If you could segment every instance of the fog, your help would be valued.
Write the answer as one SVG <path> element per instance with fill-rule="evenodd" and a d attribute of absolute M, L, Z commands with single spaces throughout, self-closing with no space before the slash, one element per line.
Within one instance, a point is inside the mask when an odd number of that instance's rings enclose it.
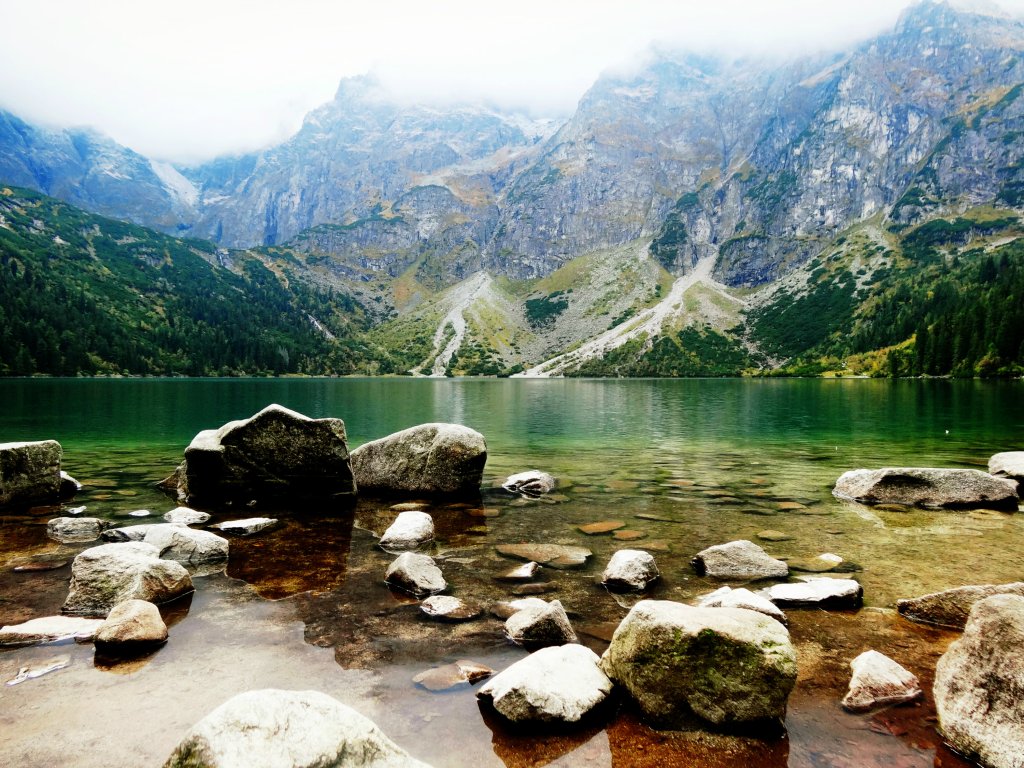
<path fill-rule="evenodd" d="M 379 4 L 297 0 L 285 4 L 266 0 L 176 0 L 172 3 L 117 0 L 34 0 L 30 3 L 0 2 L 0 106 L 29 121 L 55 127 L 89 125 L 147 156 L 186 163 L 267 146 L 294 134 L 307 111 L 333 98 L 340 78 L 372 72 L 398 101 L 441 105 L 456 102 L 482 102 L 539 116 L 566 117 L 601 72 L 637 61 L 652 45 L 732 56 L 784 56 L 847 47 L 893 26 L 907 0 L 859 0 L 855 3 L 817 0 L 630 0 L 519 0 L 499 5 L 478 0 L 396 0 Z M 1007 0 L 999 4 L 1015 14 L 1024 14 L 1024 0 Z"/>

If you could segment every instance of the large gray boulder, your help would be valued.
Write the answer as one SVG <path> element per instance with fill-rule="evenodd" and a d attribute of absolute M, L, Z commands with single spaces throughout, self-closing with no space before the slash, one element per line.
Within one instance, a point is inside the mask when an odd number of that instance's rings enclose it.
<path fill-rule="evenodd" d="M 109 655 L 128 655 L 149 650 L 166 642 L 168 635 L 168 631 L 157 606 L 150 602 L 136 599 L 131 599 L 115 605 L 97 631 L 94 640 L 97 651 Z"/>
<path fill-rule="evenodd" d="M 674 725 L 692 713 L 716 725 L 734 725 L 782 718 L 797 676 L 796 653 L 785 626 L 758 612 L 735 608 L 697 608 L 675 602 L 646 600 L 637 603 L 619 625 L 602 659 L 602 668 L 616 684 L 622 685 L 649 718 L 662 725 Z"/>
<path fill-rule="evenodd" d="M 66 614 L 105 617 L 113 606 L 126 600 L 135 598 L 159 604 L 169 601 L 194 591 L 190 574 L 180 563 L 160 559 L 158 548 L 140 541 L 101 545 L 88 549 L 76 556 L 72 565 L 72 575 L 69 594 L 61 610 Z"/>
<path fill-rule="evenodd" d="M 61 478 L 60 471 L 62 448 L 56 440 L 0 443 L 0 507 L 11 505 L 23 505 L 59 500 L 61 493 Z"/>
<path fill-rule="evenodd" d="M 987 508 L 991 509 L 1016 510 L 1019 502 L 1016 482 L 971 469 L 899 468 L 884 468 L 875 470 L 862 469 L 845 472 L 836 482 L 833 493 L 836 497 L 871 505 L 889 504 L 956 509 Z"/>
<path fill-rule="evenodd" d="M 373 722 L 328 695 L 314 691 L 286 691 L 269 689 L 242 693 L 225 702 L 192 727 L 164 765 L 168 768 L 414 768 L 426 765 L 413 758 L 386 737 Z"/>
<path fill-rule="evenodd" d="M 477 693 L 478 698 L 488 699 L 498 713 L 513 723 L 552 723 L 567 724 L 579 722 L 607 699 L 612 689 L 612 682 L 601 669 L 599 657 L 590 649 L 578 644 L 567 644 L 554 647 L 543 648 L 516 662 L 486 683 Z"/>
<path fill-rule="evenodd" d="M 178 497 L 189 504 L 218 504 L 230 501 L 294 500 L 298 498 L 352 497 L 356 491 L 350 465 L 344 423 L 336 418 L 312 419 L 276 404 L 267 407 L 248 419 L 230 422 L 215 430 L 205 430 L 195 436 L 185 452 L 185 460 L 176 472 Z"/>
<path fill-rule="evenodd" d="M 958 629 L 963 628 L 975 603 L 988 597 L 1000 594 L 1012 594 L 1024 597 L 1024 581 L 998 585 L 975 585 L 953 588 L 936 593 L 928 594 L 915 598 L 897 600 L 897 611 L 906 618 L 917 622 Z"/>
<path fill-rule="evenodd" d="M 786 578 L 790 570 L 785 562 L 771 557 L 759 546 L 747 540 L 739 540 L 724 544 L 712 546 L 700 552 L 690 561 L 698 575 L 722 579 L 747 580 L 757 580 L 771 578 Z"/>
<path fill-rule="evenodd" d="M 352 451 L 351 458 L 352 470 L 360 490 L 388 494 L 416 494 L 439 495 L 478 493 L 487 456 L 485 439 L 480 433 L 462 425 L 441 423 L 429 423 L 410 428 L 364 444 Z"/>
<path fill-rule="evenodd" d="M 1016 595 L 996 595 L 977 602 L 972 609 L 961 638 L 951 644 L 937 664 L 933 692 L 940 731 L 954 748 L 990 768 L 1024 768 L 1024 655 L 1019 651 L 1024 645 L 1024 598 Z"/>
<path fill-rule="evenodd" d="M 1011 479 L 1018 484 L 1018 494 L 1024 490 L 1024 451 L 1015 451 L 997 453 L 990 457 L 988 464 L 988 471 L 993 476 Z"/>

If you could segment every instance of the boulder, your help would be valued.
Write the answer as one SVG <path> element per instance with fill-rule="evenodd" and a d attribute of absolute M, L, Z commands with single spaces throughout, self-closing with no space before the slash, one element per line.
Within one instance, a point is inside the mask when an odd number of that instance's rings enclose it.
<path fill-rule="evenodd" d="M 434 595 L 423 600 L 420 605 L 421 611 L 428 617 L 443 621 L 458 622 L 471 620 L 480 616 L 483 612 L 483 606 L 474 602 L 468 602 L 457 597 L 441 595 Z"/>
<path fill-rule="evenodd" d="M 956 750 L 990 768 L 1024 768 L 1024 677 L 1024 656 L 1019 652 L 1024 645 L 1024 597 L 1016 595 L 995 595 L 979 601 L 972 608 L 961 638 L 953 642 L 937 664 L 933 690 L 939 728 L 945 738 Z"/>
<path fill-rule="evenodd" d="M 798 582 L 772 585 L 758 593 L 778 606 L 789 607 L 846 608 L 855 608 L 861 606 L 863 595 L 863 588 L 856 580 L 825 577 L 798 577 Z"/>
<path fill-rule="evenodd" d="M 108 655 L 124 655 L 147 651 L 166 642 L 168 635 L 167 628 L 156 605 L 145 600 L 131 599 L 115 605 L 97 631 L 94 640 L 98 652 Z"/>
<path fill-rule="evenodd" d="M 59 500 L 61 493 L 60 465 L 62 456 L 62 448 L 56 440 L 0 443 L 0 507 L 11 505 L 25 505 Z"/>
<path fill-rule="evenodd" d="M 149 526 L 143 541 L 156 547 L 162 557 L 188 565 L 195 565 L 226 561 L 229 553 L 229 541 L 208 531 L 196 530 L 176 524 L 155 524 Z"/>
<path fill-rule="evenodd" d="M 231 501 L 293 500 L 299 498 L 353 497 L 356 491 L 349 460 L 344 423 L 336 418 L 312 419 L 278 405 L 270 405 L 248 419 L 230 422 L 215 430 L 205 430 L 196 435 L 186 450 L 184 462 L 176 473 L 178 497 L 190 504 L 218 504 Z"/>
<path fill-rule="evenodd" d="M 502 544 L 496 546 L 496 551 L 504 556 L 535 562 L 546 566 L 563 569 L 582 566 L 592 554 L 591 550 L 578 546 L 541 543 L 522 543 L 520 544 Z"/>
<path fill-rule="evenodd" d="M 433 519 L 429 514 L 421 511 L 402 511 L 381 537 L 379 544 L 383 549 L 393 551 L 415 549 L 433 540 L 435 533 Z"/>
<path fill-rule="evenodd" d="M 205 523 L 210 519 L 211 515 L 207 513 L 180 506 L 164 514 L 163 518 L 166 522 L 186 525 L 201 524 Z"/>
<path fill-rule="evenodd" d="M 462 688 L 475 683 L 492 675 L 495 671 L 484 665 L 468 660 L 458 660 L 453 663 L 435 667 L 413 676 L 413 682 L 431 691 L 445 691 L 457 688 Z"/>
<path fill-rule="evenodd" d="M 144 540 L 147 534 L 154 526 L 164 524 L 142 524 L 140 525 L 128 526 L 104 530 L 101 535 L 102 539 L 111 542 L 126 542 L 133 541 L 140 542 Z M 181 525 L 175 523 L 172 525 Z"/>
<path fill-rule="evenodd" d="M 737 608 L 698 608 L 670 601 L 643 600 L 635 604 L 616 630 L 600 665 L 615 683 L 623 686 L 647 716 L 660 725 L 673 725 L 685 720 L 690 713 L 717 725 L 735 725 L 784 718 L 788 697 L 797 680 L 796 652 L 784 625 L 758 612 Z"/>
<path fill-rule="evenodd" d="M 788 577 L 789 569 L 785 562 L 771 557 L 759 546 L 747 540 L 740 540 L 710 547 L 700 552 L 690 561 L 698 575 L 722 579 L 753 580 Z"/>
<path fill-rule="evenodd" d="M 78 642 L 90 642 L 104 620 L 100 619 L 65 616 L 50 616 L 35 619 L 19 624 L 0 627 L 0 646 L 20 646 L 62 641 L 72 639 Z"/>
<path fill-rule="evenodd" d="M 352 470 L 359 490 L 386 494 L 390 493 L 436 495 L 478 493 L 487 456 L 484 437 L 478 432 L 458 424 L 430 423 L 410 428 L 367 443 L 353 450 L 351 457 Z"/>
<path fill-rule="evenodd" d="M 614 553 L 602 575 L 602 583 L 609 589 L 613 591 L 643 591 L 660 576 L 654 557 L 648 552 L 640 550 L 623 549 Z"/>
<path fill-rule="evenodd" d="M 906 618 L 917 622 L 958 629 L 963 628 L 975 603 L 985 598 L 1000 594 L 1010 594 L 1024 596 L 1024 581 L 998 585 L 978 585 L 958 587 L 909 599 L 897 600 L 897 611 Z"/>
<path fill-rule="evenodd" d="M 871 505 L 888 504 L 957 509 L 985 508 L 1016 511 L 1019 501 L 1016 482 L 971 469 L 899 468 L 883 468 L 876 470 L 859 469 L 844 473 L 836 482 L 833 493 L 836 497 Z"/>
<path fill-rule="evenodd" d="M 697 599 L 697 607 L 714 608 L 726 607 L 753 610 L 775 619 L 784 625 L 788 625 L 788 620 L 783 611 L 764 596 L 756 594 L 745 588 L 732 589 L 726 585 L 717 590 Z"/>
<path fill-rule="evenodd" d="M 102 545 L 88 549 L 76 556 L 72 564 L 72 575 L 69 593 L 61 611 L 67 614 L 105 617 L 113 606 L 128 599 L 137 598 L 159 604 L 170 601 L 193 591 L 193 585 L 188 572 L 180 563 L 160 559 L 158 548 L 143 542 L 127 542 Z"/>
<path fill-rule="evenodd" d="M 49 520 L 47 526 L 47 536 L 61 543 L 77 543 L 93 541 L 99 538 L 102 532 L 109 524 L 105 521 L 98 518 L 88 517 L 60 517 Z"/>
<path fill-rule="evenodd" d="M 853 712 L 863 712 L 880 707 L 905 703 L 921 697 L 922 693 L 918 678 L 892 659 L 874 650 L 869 650 L 859 655 L 851 662 L 852 676 L 847 694 L 842 701 L 842 707 Z"/>
<path fill-rule="evenodd" d="M 559 646 L 543 648 L 516 662 L 487 682 L 477 693 L 478 698 L 489 700 L 496 711 L 512 723 L 547 723 L 568 724 L 580 722 L 597 707 L 606 701 L 612 689 L 612 682 L 601 669 L 599 657 L 590 649 L 578 644 L 568 644 Z"/>
<path fill-rule="evenodd" d="M 416 596 L 430 595 L 441 592 L 448 587 L 441 571 L 431 557 L 419 553 L 405 552 L 398 556 L 389 566 L 385 575 L 385 582 L 391 586 Z"/>
<path fill-rule="evenodd" d="M 511 475 L 502 484 L 502 488 L 511 493 L 534 497 L 540 496 L 555 490 L 557 483 L 556 479 L 548 473 L 537 470 L 530 470 Z"/>
<path fill-rule="evenodd" d="M 388 739 L 373 722 L 328 695 L 314 691 L 256 690 L 237 695 L 220 706 L 193 726 L 165 763 L 164 768 L 320 768 L 328 766 L 339 768 L 407 768 L 426 767 Z"/>
<path fill-rule="evenodd" d="M 1018 495 L 1024 490 L 1024 451 L 998 453 L 989 458 L 988 469 L 990 474 L 996 477 L 1011 479 L 1018 484 Z"/>
<path fill-rule="evenodd" d="M 570 623 L 561 602 L 557 600 L 548 603 L 538 600 L 543 606 L 533 602 L 509 616 L 505 623 L 505 634 L 513 642 L 530 650 L 545 647 L 578 642 L 578 638 Z"/>
<path fill-rule="evenodd" d="M 248 536 L 273 527 L 279 523 L 278 519 L 262 517 L 249 518 L 222 522 L 211 527 L 225 533 L 241 536 Z"/>

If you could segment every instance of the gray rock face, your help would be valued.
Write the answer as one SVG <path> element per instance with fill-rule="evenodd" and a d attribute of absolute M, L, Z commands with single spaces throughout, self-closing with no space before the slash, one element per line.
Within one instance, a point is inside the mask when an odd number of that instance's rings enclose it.
<path fill-rule="evenodd" d="M 47 526 L 47 535 L 58 542 L 65 543 L 87 542 L 97 540 L 109 523 L 98 518 L 84 517 L 60 517 L 49 520 Z"/>
<path fill-rule="evenodd" d="M 756 611 L 772 618 L 784 625 L 789 624 L 784 612 L 764 596 L 756 594 L 745 588 L 733 589 L 727 586 L 723 587 L 698 599 L 696 607 L 711 608 L 727 607 L 732 608 L 739 608 Z"/>
<path fill-rule="evenodd" d="M 579 642 L 560 601 L 555 600 L 549 603 L 531 603 L 509 616 L 505 623 L 505 634 L 513 642 L 530 650 L 545 647 Z"/>
<path fill-rule="evenodd" d="M 167 628 L 156 605 L 148 601 L 133 599 L 115 605 L 97 631 L 94 641 L 98 652 L 110 655 L 129 654 L 147 650 L 166 642 L 168 635 Z"/>
<path fill-rule="evenodd" d="M 385 582 L 396 588 L 417 596 L 429 595 L 441 592 L 447 588 L 447 584 L 440 569 L 436 565 L 432 557 L 418 553 L 406 552 L 398 556 L 389 566 L 385 574 Z"/>
<path fill-rule="evenodd" d="M 544 648 L 513 664 L 487 682 L 478 692 L 478 697 L 489 699 L 497 712 L 512 723 L 578 723 L 608 698 L 613 683 L 601 669 L 599 657 L 588 648 L 573 643 L 560 646 Z"/>
<path fill-rule="evenodd" d="M 995 454 L 989 459 L 988 470 L 991 475 L 1011 479 L 1018 483 L 1018 494 L 1024 483 L 1024 451 L 1016 451 L 1014 452 L 1003 452 Z"/>
<path fill-rule="evenodd" d="M 174 524 L 155 524 L 149 526 L 143 539 L 145 543 L 152 545 L 158 549 L 161 557 L 189 565 L 194 565 L 226 561 L 229 553 L 229 541 L 208 531 L 197 530 Z"/>
<path fill-rule="evenodd" d="M 479 432 L 457 424 L 429 423 L 410 428 L 362 445 L 352 452 L 351 461 L 356 482 L 361 491 L 436 495 L 478 492 L 487 456 L 485 440 Z"/>
<path fill-rule="evenodd" d="M 102 545 L 88 549 L 76 556 L 72 564 L 72 575 L 69 593 L 61 611 L 67 614 L 105 617 L 113 606 L 126 600 L 135 598 L 159 604 L 169 601 L 193 591 L 192 581 L 187 570 L 179 563 L 160 559 L 158 548 L 140 541 Z"/>
<path fill-rule="evenodd" d="M 836 482 L 833 492 L 836 497 L 868 504 L 901 504 L 915 506 L 962 509 L 979 508 L 1016 510 L 1019 500 L 1015 482 L 972 469 L 883 468 L 876 470 L 855 470 L 844 473 Z"/>
<path fill-rule="evenodd" d="M 999 585 L 974 585 L 955 588 L 914 598 L 897 600 L 897 609 L 904 617 L 914 621 L 957 629 L 962 629 L 965 625 L 971 610 L 978 601 L 994 595 L 1005 594 L 1024 596 L 1024 581 Z"/>
<path fill-rule="evenodd" d="M 602 575 L 602 582 L 610 589 L 614 591 L 643 591 L 661 576 L 654 558 L 648 551 L 624 549 L 614 553 Z"/>
<path fill-rule="evenodd" d="M 164 514 L 163 518 L 166 522 L 186 525 L 201 524 L 206 522 L 210 519 L 211 515 L 207 513 L 191 509 L 187 507 L 178 507 Z"/>
<path fill-rule="evenodd" d="M 61 483 L 60 468 L 62 448 L 56 440 L 0 443 L 0 507 L 18 504 L 29 504 L 48 501 L 56 501 L 60 496 Z"/>
<path fill-rule="evenodd" d="M 417 548 L 433 540 L 435 533 L 432 516 L 422 511 L 402 511 L 381 537 L 379 545 L 386 550 L 393 551 Z"/>
<path fill-rule="evenodd" d="M 356 491 L 349 460 L 344 423 L 339 419 L 312 419 L 278 405 L 270 405 L 249 419 L 230 422 L 217 429 L 200 432 L 185 451 L 185 460 L 178 472 L 178 495 L 189 503 L 212 504 L 234 501 L 340 497 L 351 497 Z"/>
<path fill-rule="evenodd" d="M 997 595 L 980 600 L 973 607 L 961 638 L 954 642 L 938 661 L 933 690 L 940 731 L 949 743 L 959 751 L 990 768 L 1024 768 L 1024 696 L 1024 661 L 1019 650 L 1024 644 L 1024 598 L 1016 595 Z"/>
<path fill-rule="evenodd" d="M 772 578 L 784 578 L 788 576 L 789 570 L 785 562 L 771 557 L 760 547 L 746 539 L 710 547 L 700 552 L 691 560 L 691 564 L 698 574 L 722 579 L 753 580 Z"/>
<path fill-rule="evenodd" d="M 262 517 L 256 517 L 237 520 L 227 521 L 217 524 L 212 527 L 222 532 L 234 535 L 247 536 L 275 527 L 278 523 L 278 519 Z"/>
<path fill-rule="evenodd" d="M 520 494 L 528 496 L 539 496 L 555 490 L 557 483 L 556 479 L 548 473 L 537 470 L 530 470 L 511 475 L 502 483 L 502 488 L 512 493 Z"/>
<path fill-rule="evenodd" d="M 325 694 L 313 691 L 284 691 L 270 689 L 242 693 L 227 701 L 193 726 L 166 762 L 164 768 L 320 768 L 328 766 L 339 768 L 426 768 L 387 738 L 370 720 Z"/>
<path fill-rule="evenodd" d="M 65 616 L 51 616 L 34 619 L 20 624 L 0 627 L 0 646 L 19 646 L 53 642 L 70 639 L 80 642 L 91 641 L 103 620 L 99 619 Z"/>
<path fill-rule="evenodd" d="M 869 650 L 859 655 L 851 662 L 852 676 L 847 694 L 842 701 L 842 706 L 849 711 L 861 712 L 884 706 L 909 702 L 921 697 L 922 691 L 917 677 L 888 657 L 874 650 Z"/>
<path fill-rule="evenodd" d="M 636 604 L 619 625 L 602 660 L 602 668 L 615 683 L 623 686 L 648 717 L 661 724 L 674 724 L 691 713 L 717 725 L 740 724 L 784 717 L 788 698 L 797 678 L 796 653 L 785 626 L 760 613 L 739 608 L 697 608 L 674 602 L 644 600 Z"/>
<path fill-rule="evenodd" d="M 857 580 L 825 577 L 798 577 L 798 581 L 793 583 L 776 584 L 759 592 L 776 605 L 787 607 L 812 607 L 841 609 L 858 607 L 862 603 L 863 589 Z"/>

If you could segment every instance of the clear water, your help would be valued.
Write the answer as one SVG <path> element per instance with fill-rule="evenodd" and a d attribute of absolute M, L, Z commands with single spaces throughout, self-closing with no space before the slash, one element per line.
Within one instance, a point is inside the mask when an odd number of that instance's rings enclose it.
<path fill-rule="evenodd" d="M 502 668 L 526 653 L 505 643 L 497 618 L 444 626 L 420 617 L 416 605 L 391 593 L 381 582 L 389 558 L 374 541 L 396 514 L 388 502 L 362 499 L 353 513 L 323 507 L 259 510 L 282 517 L 281 527 L 249 539 L 234 539 L 227 573 L 199 578 L 192 602 L 168 609 L 171 641 L 154 655 L 133 664 L 96 664 L 90 646 L 48 646 L 0 652 L 0 678 L 11 680 L 20 668 L 68 653 L 69 667 L 0 691 L 0 763 L 16 765 L 159 765 L 190 725 L 237 691 L 268 687 L 323 690 L 368 715 L 412 754 L 435 765 L 963 766 L 935 735 L 931 702 L 858 717 L 840 710 L 851 658 L 872 647 L 903 662 L 929 686 L 935 661 L 956 635 L 907 623 L 890 610 L 896 599 L 957 585 L 1018 580 L 1022 524 L 1016 515 L 992 512 L 879 511 L 837 501 L 829 493 L 837 476 L 847 469 L 893 465 L 980 467 L 997 451 L 1022 449 L 1024 402 L 1020 383 L 833 380 L 274 380 L 0 380 L 0 441 L 54 438 L 62 441 L 65 468 L 87 486 L 74 503 L 93 515 L 131 524 L 130 511 L 147 508 L 157 516 L 175 505 L 152 486 L 175 467 L 192 435 L 277 402 L 314 417 L 344 418 L 352 446 L 418 423 L 444 420 L 466 424 L 486 435 L 489 454 L 482 497 L 474 503 L 427 504 L 439 531 L 434 550 L 454 594 L 490 602 L 510 598 L 512 587 L 493 578 L 515 564 L 495 553 L 495 544 L 550 542 L 585 545 L 595 553 L 583 569 L 545 572 L 549 598 L 561 598 L 584 642 L 599 652 L 633 600 L 609 594 L 596 582 L 610 555 L 621 547 L 651 548 L 664 576 L 649 596 L 686 601 L 719 585 L 694 574 L 688 560 L 703 547 L 775 529 L 793 538 L 762 545 L 777 557 L 802 558 L 833 551 L 858 567 L 867 606 L 858 612 L 791 611 L 789 618 L 802 672 L 790 704 L 785 737 L 765 740 L 703 733 L 661 733 L 648 729 L 626 706 L 604 727 L 568 734 L 512 733 L 479 710 L 472 689 L 432 694 L 410 681 L 417 672 L 460 657 Z M 17 574 L 11 569 L 32 560 L 67 560 L 90 544 L 64 545 L 46 539 L 45 521 L 61 512 L 51 508 L 0 516 L 0 625 L 58 612 L 66 594 L 69 569 Z M 492 488 L 506 475 L 532 467 L 547 470 L 562 480 L 556 503 L 524 503 Z M 580 533 L 579 524 L 618 519 L 642 538 L 629 542 Z M 216 512 L 214 521 L 252 514 Z"/>

